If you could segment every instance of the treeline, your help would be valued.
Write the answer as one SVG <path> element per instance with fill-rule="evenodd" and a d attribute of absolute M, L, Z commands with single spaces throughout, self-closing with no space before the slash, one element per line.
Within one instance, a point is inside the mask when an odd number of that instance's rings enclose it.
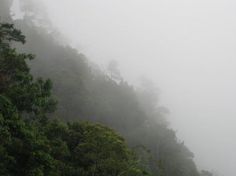
<path fill-rule="evenodd" d="M 14 56 L 16 60 L 21 58 L 22 69 L 25 69 L 24 79 L 14 75 L 21 81 L 15 83 L 16 89 L 11 90 L 12 86 L 7 86 L 1 81 L 1 86 L 6 87 L 1 93 L 1 123 L 7 130 L 9 134 L 9 142 L 6 146 L 3 142 L 8 140 L 1 138 L 0 151 L 7 156 L 0 161 L 0 168 L 5 168 L 7 175 L 28 175 L 32 174 L 39 175 L 95 175 L 100 176 L 117 175 L 142 175 L 149 174 L 155 176 L 195 176 L 211 174 L 205 171 L 200 173 L 197 169 L 193 160 L 193 155 L 184 144 L 177 139 L 175 132 L 166 125 L 164 108 L 158 106 L 158 97 L 150 84 L 139 89 L 134 88 L 122 79 L 117 80 L 109 74 L 92 65 L 85 56 L 61 41 L 55 37 L 54 30 L 47 21 L 42 21 L 40 10 L 36 10 L 33 1 L 22 0 L 20 6 L 25 15 L 23 19 L 13 21 L 10 17 L 10 11 L 11 1 L 3 0 L 0 7 L 0 14 L 14 24 L 26 34 L 27 43 L 23 46 L 13 42 L 17 50 L 9 48 L 15 54 L 10 57 L 0 57 L 5 61 Z M 28 66 L 25 59 L 32 59 L 32 55 L 17 54 L 19 51 L 23 53 L 34 53 L 37 58 L 28 63 L 32 73 L 36 77 L 50 78 L 53 82 L 52 92 L 58 102 L 57 110 L 55 106 L 55 101 L 51 94 L 51 81 L 40 79 L 36 80 L 30 75 Z M 127 141 L 129 146 L 133 150 L 128 149 L 123 139 L 112 130 L 101 125 L 88 123 L 73 123 L 79 120 L 98 122 L 117 130 Z M 11 40 L 24 42 L 23 37 L 18 31 L 18 38 L 12 38 Z M 16 33 L 12 33 L 13 27 L 11 26 L 8 35 L 15 34 L 9 37 L 17 37 Z M 47 119 L 61 118 L 65 123 Z M 20 142 L 19 147 L 15 147 L 15 139 Z M 8 164 L 7 158 L 12 159 L 12 165 Z M 13 62 L 12 69 L 20 65 Z M 13 128 L 4 122 L 9 120 Z M 5 64 L 0 64 L 1 71 Z M 27 156 L 25 161 L 20 161 Z M 55 113 L 47 114 L 55 110 Z M 8 135 L 0 135 L 5 137 Z"/>
<path fill-rule="evenodd" d="M 129 176 L 148 175 L 140 166 L 134 154 L 127 146 L 123 138 L 117 134 L 111 129 L 99 124 L 85 122 L 65 123 L 48 119 L 47 114 L 53 112 L 57 102 L 51 97 L 51 84 L 50 80 L 36 79 L 29 73 L 29 68 L 26 61 L 34 58 L 31 54 L 18 53 L 15 49 L 11 47 L 11 42 L 18 42 L 25 43 L 24 37 L 19 30 L 16 30 L 12 24 L 0 24 L 0 176 L 71 176 L 112 175 L 116 176 L 121 175 Z"/>

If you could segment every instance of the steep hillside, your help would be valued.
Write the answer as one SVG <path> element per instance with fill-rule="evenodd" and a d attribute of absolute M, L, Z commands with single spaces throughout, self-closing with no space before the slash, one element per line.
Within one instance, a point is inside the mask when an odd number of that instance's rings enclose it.
<path fill-rule="evenodd" d="M 75 141 L 85 140 L 85 144 L 73 151 L 70 149 L 70 155 L 72 160 L 79 166 L 93 169 L 91 168 L 96 167 L 90 163 L 90 157 L 97 157 L 99 161 L 105 154 L 103 150 L 99 156 L 92 156 L 98 153 L 92 146 L 97 147 L 94 143 L 90 144 L 91 140 L 102 144 L 98 150 L 103 149 L 111 152 L 109 156 L 116 150 L 115 146 L 106 145 L 108 140 L 111 143 L 119 144 L 124 141 L 109 129 L 100 125 L 80 124 L 69 125 L 74 121 L 83 120 L 97 122 L 104 124 L 118 131 L 127 141 L 129 145 L 137 154 L 142 168 L 151 174 L 157 176 L 200 176 L 193 160 L 193 154 L 186 147 L 183 142 L 178 140 L 174 131 L 167 126 L 164 116 L 163 108 L 160 108 L 155 100 L 152 96 L 157 96 L 150 89 L 136 90 L 128 83 L 122 79 L 118 81 L 106 73 L 90 63 L 84 55 L 57 39 L 51 29 L 47 28 L 43 25 L 39 25 L 33 15 L 27 17 L 27 12 L 24 19 L 19 20 L 15 20 L 14 23 L 26 36 L 26 44 L 23 46 L 16 44 L 17 50 L 28 53 L 34 53 L 37 58 L 29 62 L 32 74 L 37 77 L 50 78 L 53 83 L 53 87 L 52 92 L 55 96 L 58 102 L 58 107 L 55 113 L 49 115 L 53 118 L 59 118 L 70 123 L 59 127 L 67 132 L 59 133 L 59 137 L 50 136 L 50 130 L 58 130 L 50 123 L 49 133 L 46 128 L 46 138 L 55 142 L 59 142 L 61 147 L 68 145 L 66 151 Z M 100 168 L 101 173 L 95 175 L 110 175 L 106 167 L 112 168 L 117 166 L 121 171 L 125 166 L 121 164 L 115 153 L 115 157 L 110 160 L 104 160 Z M 72 133 L 76 133 L 77 137 L 72 136 L 68 140 L 61 137 L 69 133 L 70 129 L 74 130 L 74 125 L 77 127 Z M 80 170 L 80 168 L 72 168 L 77 170 L 67 175 L 79 175 L 85 172 Z M 77 133 L 82 127 L 82 134 L 88 132 L 89 136 L 81 137 Z M 73 158 L 73 155 L 77 156 L 74 152 L 78 152 L 78 156 L 84 155 L 81 158 Z M 51 151 L 59 150 L 57 144 Z M 124 157 L 130 157 L 128 153 L 124 153 Z M 128 150 L 125 148 L 118 148 L 117 150 Z M 69 167 L 74 167 L 76 166 L 72 163 Z M 24 6 L 27 4 L 22 3 L 22 11 Z M 94 175 L 90 173 L 84 173 L 88 175 Z M 59 124 L 55 122 L 55 127 Z M 92 136 L 101 134 L 101 136 Z M 135 160 L 130 159 L 132 163 Z M 4 112 L 2 115 L 5 118 Z M 121 147 L 124 147 L 123 142 Z M 139 175 L 135 172 L 134 175 Z M 90 136 L 90 129 L 92 134 Z"/>

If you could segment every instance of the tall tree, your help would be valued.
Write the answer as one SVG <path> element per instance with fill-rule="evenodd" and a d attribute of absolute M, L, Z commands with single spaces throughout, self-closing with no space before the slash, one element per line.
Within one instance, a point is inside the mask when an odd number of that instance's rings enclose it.
<path fill-rule="evenodd" d="M 96 176 L 103 176 L 107 175 L 114 176 L 143 176 L 148 174 L 140 168 L 133 152 L 127 146 L 123 138 L 110 129 L 102 125 L 87 123 L 71 123 L 67 124 L 54 120 L 47 119 L 44 113 L 51 112 L 55 106 L 55 102 L 51 97 L 51 84 L 49 80 L 45 81 L 41 79 L 35 80 L 30 73 L 26 60 L 34 57 L 23 53 L 19 54 L 15 49 L 11 47 L 11 42 L 25 42 L 24 36 L 10 24 L 0 24 L 0 76 L 1 80 L 0 101 L 0 175 L 9 176 Z M 43 121 L 38 121 L 37 118 L 26 119 L 25 113 L 35 117 L 45 117 Z"/>
<path fill-rule="evenodd" d="M 31 60 L 35 57 L 31 54 L 17 53 L 16 49 L 11 47 L 11 43 L 18 42 L 25 43 L 25 38 L 19 30 L 15 29 L 12 24 L 0 24 L 0 81 L 0 94 L 8 98 L 16 107 L 18 111 L 22 112 L 31 113 L 34 115 L 44 115 L 45 113 L 52 112 L 55 108 L 56 102 L 51 96 L 51 90 L 52 84 L 50 80 L 46 80 L 40 79 L 34 80 L 33 76 L 30 74 L 30 70 L 26 62 L 27 60 Z"/>

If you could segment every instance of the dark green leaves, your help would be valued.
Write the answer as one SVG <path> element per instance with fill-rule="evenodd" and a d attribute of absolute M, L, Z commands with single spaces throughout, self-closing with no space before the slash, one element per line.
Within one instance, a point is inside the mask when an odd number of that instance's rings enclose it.
<path fill-rule="evenodd" d="M 26 61 L 33 59 L 34 56 L 32 54 L 18 53 L 15 48 L 11 48 L 11 41 L 25 43 L 25 38 L 19 30 L 15 29 L 12 24 L 0 24 L 0 93 L 9 99 L 15 106 L 19 112 L 23 112 L 32 113 L 37 116 L 37 115 L 44 116 L 45 113 L 52 112 L 55 110 L 56 101 L 51 97 L 52 84 L 50 80 L 37 79 L 36 81 L 34 80 Z"/>

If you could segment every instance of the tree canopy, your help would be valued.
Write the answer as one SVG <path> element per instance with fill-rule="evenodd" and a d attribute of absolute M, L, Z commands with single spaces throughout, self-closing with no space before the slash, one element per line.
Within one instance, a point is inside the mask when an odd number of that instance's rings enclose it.
<path fill-rule="evenodd" d="M 116 63 L 111 64 L 107 73 L 95 66 L 81 53 L 62 42 L 52 35 L 52 29 L 47 29 L 48 25 L 43 25 L 41 16 L 44 16 L 40 10 L 34 10 L 34 6 L 26 1 L 20 1 L 22 10 L 27 10 L 27 15 L 22 19 L 11 21 L 15 24 L 1 23 L 0 28 L 0 175 L 13 176 L 60 176 L 139 176 L 143 175 L 164 176 L 198 176 L 212 173 L 205 171 L 200 173 L 197 169 L 193 160 L 193 155 L 182 141 L 178 140 L 174 130 L 168 127 L 165 118 L 166 108 L 159 106 L 158 101 L 158 95 L 151 84 L 140 89 L 135 88 L 122 79 Z M 0 8 L 5 7 L 4 16 L 10 16 L 10 1 L 3 0 Z M 20 30 L 15 29 L 14 25 L 21 29 L 27 36 L 27 43 Z M 34 53 L 34 55 L 25 53 Z M 48 22 L 47 18 L 44 22 Z"/>
<path fill-rule="evenodd" d="M 8 176 L 51 176 L 58 175 L 69 176 L 114 175 L 112 176 L 127 175 L 148 175 L 139 166 L 134 154 L 127 146 L 123 138 L 107 127 L 99 124 L 94 124 L 87 122 L 65 123 L 48 119 L 45 113 L 52 112 L 55 108 L 55 102 L 51 95 L 51 82 L 48 80 L 38 79 L 35 81 L 33 77 L 29 72 L 29 68 L 26 59 L 32 59 L 34 56 L 27 54 L 19 54 L 16 50 L 12 48 L 10 42 L 25 42 L 24 37 L 19 30 L 16 30 L 12 24 L 1 24 L 0 27 L 0 64 L 1 87 L 0 96 L 0 174 Z"/>

